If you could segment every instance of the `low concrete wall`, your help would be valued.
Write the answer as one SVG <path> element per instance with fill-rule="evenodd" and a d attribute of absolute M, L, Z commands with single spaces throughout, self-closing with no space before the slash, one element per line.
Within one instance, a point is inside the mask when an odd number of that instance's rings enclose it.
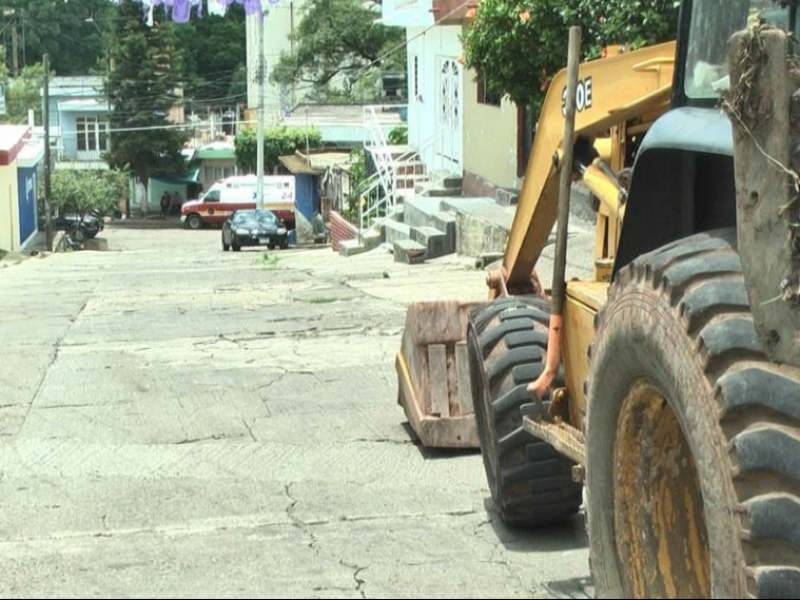
<path fill-rule="evenodd" d="M 497 204 L 492 198 L 481 197 L 477 198 L 463 198 L 443 199 L 442 208 L 456 215 L 456 252 L 460 255 L 475 257 L 485 253 L 491 253 L 504 252 L 509 230 L 514 216 L 514 208 Z"/>
<path fill-rule="evenodd" d="M 459 211 L 456 215 L 457 230 L 456 241 L 456 253 L 465 256 L 476 257 L 486 253 L 504 253 L 508 237 L 508 230 L 479 216 Z"/>
<path fill-rule="evenodd" d="M 339 244 L 341 241 L 353 239 L 357 237 L 357 228 L 336 211 L 331 211 L 329 223 L 331 242 L 333 250 L 339 252 Z"/>

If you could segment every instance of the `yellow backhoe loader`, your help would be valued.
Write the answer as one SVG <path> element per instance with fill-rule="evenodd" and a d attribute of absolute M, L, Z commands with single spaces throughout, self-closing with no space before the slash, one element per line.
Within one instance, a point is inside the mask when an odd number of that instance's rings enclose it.
<path fill-rule="evenodd" d="M 457 301 L 411 305 L 397 363 L 400 402 L 424 445 L 467 447 L 479 441 L 492 498 L 502 519 L 511 525 L 536 526 L 567 519 L 580 509 L 585 491 L 592 577 L 601 598 L 800 598 L 800 163 L 800 67 L 793 55 L 800 19 L 797 0 L 683 0 L 677 42 L 579 64 L 580 31 L 571 31 L 569 67 L 555 78 L 546 99 L 502 265 L 488 275 L 488 303 L 475 306 Z M 581 177 L 597 202 L 597 239 L 592 280 L 565 280 L 569 188 L 574 178 Z M 541 293 L 533 269 L 556 223 L 555 268 L 549 297 Z"/>

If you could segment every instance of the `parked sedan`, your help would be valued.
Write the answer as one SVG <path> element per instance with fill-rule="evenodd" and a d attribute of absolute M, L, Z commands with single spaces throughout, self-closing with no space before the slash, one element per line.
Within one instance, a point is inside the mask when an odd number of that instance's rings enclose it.
<path fill-rule="evenodd" d="M 248 209 L 235 211 L 223 224 L 221 233 L 222 239 L 222 247 L 225 252 L 231 249 L 238 252 L 242 247 L 266 245 L 270 250 L 279 247 L 283 249 L 288 248 L 288 232 L 283 222 L 271 211 L 264 209 Z"/>

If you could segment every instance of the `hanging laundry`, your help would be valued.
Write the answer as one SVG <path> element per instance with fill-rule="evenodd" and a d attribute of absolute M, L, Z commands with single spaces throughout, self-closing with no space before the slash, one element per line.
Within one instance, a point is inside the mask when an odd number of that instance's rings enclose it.
<path fill-rule="evenodd" d="M 228 5 L 220 0 L 208 0 L 208 8 L 209 14 L 220 15 L 226 15 Z"/>
<path fill-rule="evenodd" d="M 244 4 L 245 12 L 248 15 L 255 14 L 259 14 L 261 11 L 261 0 L 244 0 Z"/>
<path fill-rule="evenodd" d="M 243 6 L 246 15 L 261 14 L 268 14 L 269 8 L 278 5 L 281 0 L 135 0 L 142 4 L 143 16 L 148 26 L 152 26 L 154 21 L 154 7 L 159 6 L 163 7 L 171 19 L 178 23 L 187 23 L 191 18 L 192 9 L 196 7 L 196 16 L 202 18 L 204 3 L 207 3 L 208 14 L 223 16 L 227 13 L 227 8 L 235 2 Z M 124 0 L 108 0 L 114 4 L 118 5 Z"/>
<path fill-rule="evenodd" d="M 226 2 L 223 0 L 208 0 L 208 12 L 210 15 L 223 16 L 226 14 L 228 5 L 233 1 Z"/>
<path fill-rule="evenodd" d="M 185 23 L 190 21 L 192 4 L 191 0 L 173 0 L 172 13 L 172 20 L 178 23 Z"/>

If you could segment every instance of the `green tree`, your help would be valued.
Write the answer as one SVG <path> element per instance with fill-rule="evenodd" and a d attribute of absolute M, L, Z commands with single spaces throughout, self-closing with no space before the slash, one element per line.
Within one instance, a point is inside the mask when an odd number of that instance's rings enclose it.
<path fill-rule="evenodd" d="M 679 2 L 671 0 L 482 0 L 464 38 L 466 66 L 484 75 L 488 92 L 500 94 L 521 105 L 531 107 L 537 115 L 552 76 L 566 65 L 568 30 L 571 25 L 580 25 L 583 30 L 583 59 L 598 58 L 604 46 L 611 44 L 629 44 L 634 47 L 665 41 L 676 37 Z"/>
<path fill-rule="evenodd" d="M 175 91 L 179 73 L 175 47 L 174 24 L 157 20 L 151 28 L 141 20 L 141 4 L 132 0 L 126 0 L 119 6 L 119 17 L 116 21 L 110 55 L 116 65 L 108 77 L 106 88 L 112 106 L 111 121 L 113 136 L 111 148 L 106 158 L 112 168 L 127 169 L 145 186 L 151 175 L 182 174 L 186 167 L 181 151 L 188 138 L 187 133 L 175 127 L 167 116 L 178 100 Z"/>
<path fill-rule="evenodd" d="M 22 69 L 20 77 L 8 81 L 6 92 L 7 113 L 4 118 L 5 123 L 26 124 L 28 120 L 28 109 L 34 109 L 35 123 L 42 123 L 42 100 L 40 91 L 43 83 L 43 75 L 44 71 L 42 65 L 32 65 Z"/>
<path fill-rule="evenodd" d="M 200 19 L 193 19 L 188 23 L 177 27 L 178 42 L 184 56 L 186 85 L 186 95 L 198 103 L 208 103 L 218 105 L 231 105 L 246 99 L 246 45 L 244 8 L 238 4 L 232 4 L 225 16 L 207 15 Z M 245 88 L 233 88 L 236 76 L 239 82 L 244 78 Z"/>
<path fill-rule="evenodd" d="M 265 129 L 264 134 L 264 159 L 265 171 L 274 171 L 279 165 L 279 157 L 293 154 L 297 150 L 305 151 L 306 147 L 312 148 L 319 147 L 322 142 L 321 132 L 313 128 L 291 128 L 278 127 Z M 257 135 L 255 129 L 249 128 L 242 131 L 234 140 L 236 162 L 238 167 L 250 173 L 255 173 L 257 164 Z"/>
<path fill-rule="evenodd" d="M 52 205 L 62 212 L 74 212 L 82 216 L 94 209 L 104 212 L 117 209 L 120 197 L 126 192 L 126 178 L 124 173 L 117 171 L 94 171 L 71 169 L 61 169 L 55 171 L 52 176 Z"/>
<path fill-rule="evenodd" d="M 361 0 L 318 0 L 309 4 L 293 37 L 296 43 L 293 53 L 283 53 L 271 71 L 270 77 L 273 82 L 286 87 L 299 85 L 310 89 L 313 96 L 321 101 L 344 92 L 348 94 L 359 81 L 373 71 L 405 71 L 405 32 L 403 28 L 389 27 L 376 22 L 378 2 L 366 4 Z"/>
<path fill-rule="evenodd" d="M 20 68 L 41 63 L 43 54 L 48 53 L 53 71 L 60 76 L 85 74 L 102 60 L 104 52 L 102 34 L 109 30 L 116 13 L 114 5 L 108 0 L 75 0 L 68 2 L 49 0 L 3 0 L 0 4 L 6 9 L 13 9 L 13 14 L 4 15 L 5 39 L 10 39 L 10 30 L 16 27 L 18 43 L 18 64 Z M 7 65 L 11 67 L 12 57 L 7 55 Z M 11 47 L 9 43 L 8 48 L 10 55 Z"/>
<path fill-rule="evenodd" d="M 238 65 L 232 76 L 230 86 L 227 93 L 228 96 L 233 99 L 240 98 L 246 98 L 247 94 L 247 70 L 246 63 Z"/>

